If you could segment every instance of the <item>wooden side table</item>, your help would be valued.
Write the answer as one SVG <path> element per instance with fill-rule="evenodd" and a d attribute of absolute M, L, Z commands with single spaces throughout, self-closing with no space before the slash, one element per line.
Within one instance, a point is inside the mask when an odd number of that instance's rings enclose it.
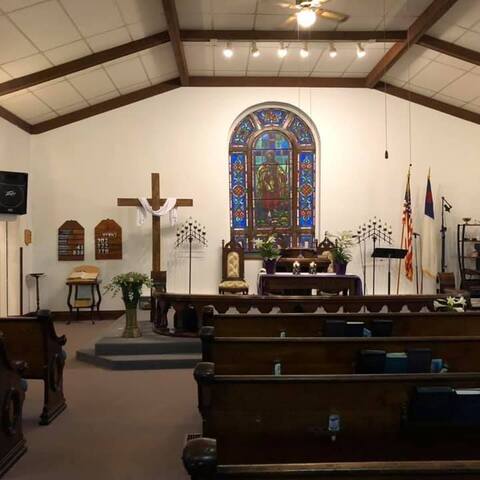
<path fill-rule="evenodd" d="M 69 287 L 67 301 L 69 309 L 71 315 L 75 308 L 77 315 L 77 321 L 79 318 L 79 313 L 80 309 L 90 309 L 92 316 L 92 324 L 95 324 L 94 315 L 95 310 L 99 313 L 102 299 L 100 287 L 101 281 L 99 278 L 92 280 L 88 279 L 68 279 L 65 284 Z M 90 286 L 91 290 L 91 295 L 90 299 L 83 299 L 78 297 L 78 286 Z M 74 293 L 74 298 L 72 304 L 72 293 Z M 70 324 L 71 320 L 69 319 L 66 324 Z"/>

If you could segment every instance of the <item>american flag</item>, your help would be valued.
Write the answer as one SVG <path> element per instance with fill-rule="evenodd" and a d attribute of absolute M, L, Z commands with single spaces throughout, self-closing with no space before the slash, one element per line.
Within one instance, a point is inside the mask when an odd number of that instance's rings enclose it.
<path fill-rule="evenodd" d="M 407 178 L 407 182 L 404 200 L 402 220 L 404 236 L 403 237 L 403 248 L 407 250 L 407 253 L 405 257 L 405 274 L 408 280 L 413 281 L 413 232 L 412 211 L 411 200 L 410 177 L 410 167 L 409 169 Z"/>

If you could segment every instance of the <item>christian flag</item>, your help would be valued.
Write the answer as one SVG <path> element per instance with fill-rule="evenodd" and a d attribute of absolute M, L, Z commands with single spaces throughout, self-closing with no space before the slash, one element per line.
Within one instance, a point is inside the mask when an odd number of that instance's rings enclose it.
<path fill-rule="evenodd" d="M 434 205 L 429 171 L 427 180 L 424 215 L 422 233 L 422 267 L 424 274 L 434 279 L 436 278 L 438 267 L 435 224 L 434 209 Z"/>
<path fill-rule="evenodd" d="M 411 200 L 410 177 L 410 167 L 409 169 L 407 178 L 407 182 L 404 200 L 402 220 L 403 224 L 403 248 L 407 250 L 407 253 L 404 260 L 405 262 L 405 274 L 408 280 L 412 281 L 413 277 L 413 232 L 412 209 Z"/>

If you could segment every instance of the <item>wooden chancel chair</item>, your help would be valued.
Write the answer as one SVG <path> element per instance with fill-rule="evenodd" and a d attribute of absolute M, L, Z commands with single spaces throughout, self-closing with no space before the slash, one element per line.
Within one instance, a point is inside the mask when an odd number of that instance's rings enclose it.
<path fill-rule="evenodd" d="M 249 290 L 248 284 L 244 279 L 244 254 L 243 247 L 239 244 L 232 240 L 226 244 L 222 239 L 222 281 L 219 286 L 219 294 L 232 293 L 241 293 L 247 295 Z"/>

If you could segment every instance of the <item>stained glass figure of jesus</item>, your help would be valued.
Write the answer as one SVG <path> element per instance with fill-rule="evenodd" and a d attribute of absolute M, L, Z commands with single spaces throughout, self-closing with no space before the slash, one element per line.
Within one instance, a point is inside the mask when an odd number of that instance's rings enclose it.
<path fill-rule="evenodd" d="M 256 143 L 253 153 L 255 177 L 254 181 L 255 213 L 255 226 L 260 227 L 277 227 L 287 228 L 291 226 L 291 166 L 292 152 L 291 145 L 287 138 L 279 132 L 272 131 L 262 135 Z"/>

